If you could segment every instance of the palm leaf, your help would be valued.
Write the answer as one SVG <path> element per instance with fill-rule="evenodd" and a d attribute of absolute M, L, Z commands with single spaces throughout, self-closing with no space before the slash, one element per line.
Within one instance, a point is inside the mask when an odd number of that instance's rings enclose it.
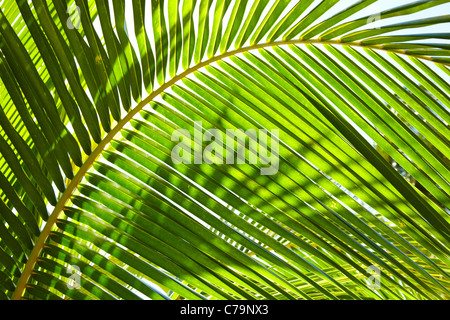
<path fill-rule="evenodd" d="M 356 1 L 345 8 L 342 1 L 122 1 L 89 0 L 47 1 L 2 0 L 0 14 L 0 154 L 0 299 L 448 299 L 450 295 L 450 187 L 449 154 L 450 86 L 449 33 L 433 32 L 450 21 L 448 15 L 430 15 L 448 9 L 448 1 L 412 1 L 376 12 L 377 1 Z M 174 147 L 180 142 L 195 151 L 180 162 L 173 162 Z M 370 287 L 371 270 L 379 270 L 381 287 Z M 256 139 L 251 132 L 272 132 Z M 237 164 L 220 163 L 221 157 Z M 236 157 L 234 147 L 245 151 Z M 234 130 L 235 136 L 226 136 L 227 130 Z M 215 131 L 215 148 L 210 141 Z M 276 161 L 275 171 L 267 169 Z"/>

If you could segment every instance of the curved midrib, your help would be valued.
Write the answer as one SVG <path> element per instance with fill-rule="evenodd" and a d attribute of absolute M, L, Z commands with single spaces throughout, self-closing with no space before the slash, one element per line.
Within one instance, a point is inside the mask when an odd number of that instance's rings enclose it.
<path fill-rule="evenodd" d="M 392 52 L 394 53 L 408 55 L 397 50 L 388 50 L 376 45 L 362 45 L 358 43 L 345 43 L 337 41 L 301 40 L 291 40 L 289 41 L 283 41 L 259 44 L 241 48 L 213 57 L 190 68 L 181 73 L 162 85 L 139 103 L 136 107 L 130 110 L 125 117 L 120 120 L 102 140 L 80 168 L 60 198 L 36 242 L 19 280 L 15 291 L 12 297 L 13 300 L 21 299 L 23 292 L 37 260 L 51 231 L 52 228 L 73 192 L 77 187 L 85 175 L 105 148 L 121 129 L 145 106 L 155 98 L 178 81 L 190 74 L 214 62 L 236 54 L 262 48 L 276 46 L 294 44 L 325 44 L 362 47 Z M 420 55 L 419 58 L 432 60 L 428 58 Z"/>

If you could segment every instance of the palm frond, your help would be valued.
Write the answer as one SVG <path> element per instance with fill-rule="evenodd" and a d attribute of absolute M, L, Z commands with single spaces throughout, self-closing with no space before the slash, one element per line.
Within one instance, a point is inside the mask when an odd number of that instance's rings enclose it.
<path fill-rule="evenodd" d="M 48 1 L 4 0 L 0 2 L 0 263 L 0 299 L 448 299 L 450 295 L 450 185 L 449 138 L 450 108 L 450 33 L 435 31 L 450 22 L 450 16 L 429 14 L 449 9 L 448 0 L 408 1 L 398 7 L 375 11 L 378 1 L 355 1 L 345 8 L 342 1 L 244 1 L 214 0 L 124 1 L 89 0 Z M 181 161 L 173 162 L 174 146 L 194 150 Z M 380 287 L 369 286 L 372 270 L 379 270 Z M 236 155 L 233 146 L 246 152 Z"/>

